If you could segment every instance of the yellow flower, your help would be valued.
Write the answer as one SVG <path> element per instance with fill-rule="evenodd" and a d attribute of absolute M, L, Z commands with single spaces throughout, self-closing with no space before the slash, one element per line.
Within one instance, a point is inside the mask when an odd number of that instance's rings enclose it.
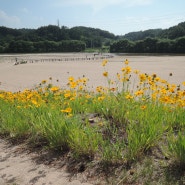
<path fill-rule="evenodd" d="M 68 114 L 67 117 L 72 117 L 74 115 L 72 114 Z"/>
<path fill-rule="evenodd" d="M 134 70 L 135 75 L 136 74 L 139 74 L 139 70 Z"/>
<path fill-rule="evenodd" d="M 125 70 L 127 74 L 131 72 L 131 69 L 128 65 L 125 69 Z"/>
<path fill-rule="evenodd" d="M 133 99 L 133 97 L 133 95 L 132 97 L 129 93 L 127 96 L 126 94 L 126 99 L 130 99 L 128 100 Z"/>
<path fill-rule="evenodd" d="M 78 88 L 81 92 L 84 88 L 83 86 L 79 86 Z"/>
<path fill-rule="evenodd" d="M 91 95 L 87 94 L 85 97 L 88 99 L 91 98 Z"/>
<path fill-rule="evenodd" d="M 71 76 L 67 79 L 71 82 L 74 81 L 74 77 Z"/>
<path fill-rule="evenodd" d="M 106 65 L 108 61 L 105 59 L 104 61 L 103 59 L 102 66 L 105 66 Z"/>
<path fill-rule="evenodd" d="M 117 90 L 117 88 L 116 87 L 112 87 L 111 89 L 110 87 L 110 91 L 114 91 L 113 92 Z"/>
<path fill-rule="evenodd" d="M 145 93 L 141 90 L 137 91 L 136 90 L 135 95 L 138 96 L 143 95 Z"/>
<path fill-rule="evenodd" d="M 118 80 L 120 80 L 120 76 L 121 76 L 118 72 L 117 75 Z"/>
<path fill-rule="evenodd" d="M 49 89 L 53 92 L 57 92 L 59 89 L 59 87 L 55 86 L 54 86 Z"/>
<path fill-rule="evenodd" d="M 164 88 L 163 87 L 160 91 L 162 94 L 166 94 L 167 92 L 168 91 Z"/>
<path fill-rule="evenodd" d="M 36 100 L 32 100 L 32 104 L 34 104 L 37 108 L 39 106 L 38 102 Z"/>
<path fill-rule="evenodd" d="M 88 78 L 82 78 L 81 81 L 83 84 L 84 85 L 86 85 L 88 80 Z"/>
<path fill-rule="evenodd" d="M 128 65 L 129 63 L 130 62 L 126 59 L 124 63 L 126 64 L 124 65 Z"/>
<path fill-rule="evenodd" d="M 98 96 L 98 101 L 101 101 L 105 99 L 105 96 L 100 96 L 99 98 Z"/>
<path fill-rule="evenodd" d="M 61 110 L 61 112 L 66 113 L 71 113 L 72 111 L 72 110 L 69 106 L 68 108 Z"/>
<path fill-rule="evenodd" d="M 169 96 L 165 96 L 160 99 L 161 101 L 166 103 L 169 102 L 170 102 L 170 100 Z"/>
<path fill-rule="evenodd" d="M 161 79 L 160 83 L 161 81 L 161 83 L 166 84 L 168 82 L 165 80 Z"/>
<path fill-rule="evenodd" d="M 141 82 L 145 81 L 146 79 L 146 75 L 144 74 L 140 74 L 139 77 Z"/>
<path fill-rule="evenodd" d="M 123 72 L 126 70 L 124 67 L 120 70 Z"/>
<path fill-rule="evenodd" d="M 73 81 L 71 82 L 70 83 L 70 87 L 72 88 L 76 88 L 77 84 L 78 83 Z"/>
<path fill-rule="evenodd" d="M 147 106 L 145 105 L 143 105 L 140 107 L 142 110 L 146 109 Z"/>
<path fill-rule="evenodd" d="M 40 83 L 44 84 L 48 81 L 44 80 L 41 80 L 43 81 Z"/>
<path fill-rule="evenodd" d="M 3 94 L 2 94 L 0 94 L 0 98 L 2 98 L 3 100 L 4 96 Z"/>
<path fill-rule="evenodd" d="M 108 72 L 106 70 L 103 74 L 103 76 L 107 77 L 108 76 Z"/>
<path fill-rule="evenodd" d="M 97 92 L 99 93 L 103 92 L 104 88 L 101 86 L 97 86 L 96 89 Z"/>
<path fill-rule="evenodd" d="M 159 81 L 160 79 L 161 78 L 157 77 L 156 76 L 155 81 Z"/>
<path fill-rule="evenodd" d="M 75 100 L 75 97 L 71 97 L 70 100 L 71 101 Z"/>
<path fill-rule="evenodd" d="M 121 70 L 121 71 L 126 73 L 127 74 L 131 72 L 131 68 L 128 66 L 127 65 L 124 69 L 124 66 Z"/>

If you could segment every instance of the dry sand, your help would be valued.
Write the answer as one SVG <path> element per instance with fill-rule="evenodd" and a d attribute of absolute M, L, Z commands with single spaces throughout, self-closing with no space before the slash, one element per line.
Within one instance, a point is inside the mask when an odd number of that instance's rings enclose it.
<path fill-rule="evenodd" d="M 84 75 L 90 79 L 88 84 L 89 88 L 95 87 L 99 85 L 106 85 L 107 83 L 106 79 L 102 76 L 103 68 L 101 65 L 102 59 L 90 60 L 82 60 L 75 61 L 77 58 L 86 56 L 88 54 L 41 54 L 43 55 L 34 54 L 32 55 L 0 55 L 0 90 L 15 91 L 23 90 L 26 88 L 33 88 L 43 80 L 47 80 L 52 76 L 52 83 L 65 87 L 67 82 L 67 78 L 72 75 L 77 78 Z M 25 153 L 19 153 L 19 146 L 9 146 L 4 140 L 0 139 L 0 185 L 6 185 L 15 183 L 19 185 L 63 185 L 76 185 L 81 184 L 79 180 L 69 182 L 70 173 L 65 171 L 65 169 L 58 169 L 46 166 L 43 164 L 36 163 L 32 156 L 28 155 Z M 112 58 L 108 58 L 109 62 L 105 69 L 109 71 L 110 76 L 115 76 L 117 72 L 119 72 L 123 65 L 123 61 L 127 58 L 130 62 L 130 66 L 135 69 L 151 74 L 156 73 L 162 78 L 168 80 L 172 83 L 180 84 L 181 82 L 185 81 L 185 56 L 115 56 Z M 19 61 L 24 60 L 29 62 L 26 64 L 14 65 L 15 57 Z M 173 76 L 169 78 L 169 73 L 173 73 Z M 69 61 L 61 60 L 68 57 Z M 92 57 L 89 53 L 88 57 Z M 56 80 L 60 80 L 57 84 Z"/>
<path fill-rule="evenodd" d="M 63 168 L 59 168 L 54 166 L 48 165 L 43 164 L 42 160 L 38 154 L 33 152 L 31 153 L 28 152 L 23 150 L 24 146 L 20 145 L 15 146 L 1 139 L 0 140 L 0 185 L 92 185 L 89 183 L 83 182 L 81 181 L 85 181 L 82 177 L 80 181 L 70 175 L 72 174 L 68 172 Z M 48 161 L 50 160 L 49 158 Z M 72 179 L 74 180 L 69 180 Z"/>
<path fill-rule="evenodd" d="M 88 88 L 95 87 L 99 85 L 107 85 L 107 81 L 102 75 L 104 69 L 101 65 L 102 59 L 90 60 L 78 60 L 74 61 L 75 59 L 88 56 L 92 57 L 92 54 L 44 54 L 40 55 L 36 54 L 28 55 L 0 55 L 0 90 L 15 91 L 23 90 L 26 88 L 33 88 L 37 85 L 43 80 L 49 80 L 50 77 L 52 77 L 52 83 L 58 85 L 62 87 L 66 87 L 68 77 L 73 76 L 76 78 L 81 77 L 84 75 L 89 79 Z M 109 63 L 106 67 L 106 69 L 111 77 L 113 79 L 123 66 L 123 62 L 126 58 L 130 61 L 130 65 L 133 69 L 137 69 L 142 72 L 151 74 L 156 73 L 160 77 L 172 83 L 180 84 L 181 82 L 185 81 L 185 56 L 169 56 L 115 56 L 108 59 Z M 21 59 L 29 62 L 26 64 L 14 65 L 15 59 L 16 57 L 20 61 Z M 169 78 L 169 73 L 173 73 L 173 76 Z M 67 57 L 70 61 L 64 61 Z M 60 82 L 56 83 L 57 79 Z M 59 61 L 60 58 L 63 61 Z"/>

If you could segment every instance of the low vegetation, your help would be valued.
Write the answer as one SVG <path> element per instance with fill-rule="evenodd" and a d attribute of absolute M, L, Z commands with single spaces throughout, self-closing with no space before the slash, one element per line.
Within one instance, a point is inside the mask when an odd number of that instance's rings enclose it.
<path fill-rule="evenodd" d="M 109 78 L 109 73 L 106 69 L 108 62 L 106 59 L 102 63 L 104 70 L 103 76 L 107 79 L 107 87 L 99 86 L 95 88 L 94 92 L 87 89 L 88 78 L 83 76 L 77 79 L 69 75 L 68 84 L 68 88 L 62 89 L 58 86 L 52 86 L 53 79 L 44 80 L 34 89 L 28 89 L 21 92 L 12 92 L 0 91 L 0 134 L 13 139 L 26 139 L 27 142 L 33 144 L 41 143 L 51 149 L 62 151 L 69 154 L 74 160 L 83 162 L 88 161 L 80 172 L 95 169 L 94 175 L 94 179 L 98 181 L 100 174 L 106 174 L 102 180 L 109 184 L 181 184 L 185 183 L 184 173 L 185 157 L 185 82 L 179 85 L 171 84 L 167 81 L 162 79 L 155 74 L 150 74 L 142 73 L 137 70 L 131 69 L 128 60 L 124 60 L 122 69 L 119 70 L 114 80 Z M 170 79 L 173 74 L 169 74 Z"/>

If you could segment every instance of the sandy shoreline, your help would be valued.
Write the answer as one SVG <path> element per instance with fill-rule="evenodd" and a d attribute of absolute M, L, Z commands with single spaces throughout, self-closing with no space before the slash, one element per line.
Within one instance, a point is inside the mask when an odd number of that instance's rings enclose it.
<path fill-rule="evenodd" d="M 37 85 L 43 80 L 49 80 L 50 77 L 52 77 L 52 83 L 60 86 L 65 88 L 67 83 L 68 76 L 73 76 L 77 78 L 85 76 L 89 79 L 88 87 L 90 88 L 102 85 L 104 86 L 107 85 L 107 81 L 102 75 L 104 69 L 101 65 L 103 59 L 99 57 L 93 60 L 75 60 L 77 59 L 89 57 L 93 57 L 93 54 L 82 54 L 84 53 L 76 54 L 73 53 L 69 54 L 37 54 L 15 55 L 0 55 L 0 90 L 12 91 L 16 91 L 33 88 Z M 107 58 L 109 62 L 105 69 L 109 72 L 110 77 L 114 79 L 116 75 L 116 73 L 120 71 L 123 66 L 123 62 L 126 58 L 130 61 L 129 65 L 134 69 L 137 69 L 144 73 L 152 74 L 155 73 L 163 79 L 167 80 L 171 83 L 179 84 L 185 80 L 185 56 L 133 56 L 129 55 L 125 56 L 120 56 L 116 55 L 113 57 Z M 14 66 L 15 58 L 18 58 L 19 61 L 23 60 L 29 62 L 25 64 L 15 65 Z M 63 59 L 68 57 L 69 61 L 66 61 Z M 170 72 L 174 75 L 169 78 Z"/>

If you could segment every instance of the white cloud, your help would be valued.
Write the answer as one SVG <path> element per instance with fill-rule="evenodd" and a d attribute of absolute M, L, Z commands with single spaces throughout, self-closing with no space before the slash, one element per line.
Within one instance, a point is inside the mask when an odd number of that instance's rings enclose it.
<path fill-rule="evenodd" d="M 19 25 L 20 25 L 21 21 L 20 20 L 17 16 L 11 16 L 5 13 L 4 11 L 0 10 L 0 23 L 2 26 L 15 27 Z"/>

